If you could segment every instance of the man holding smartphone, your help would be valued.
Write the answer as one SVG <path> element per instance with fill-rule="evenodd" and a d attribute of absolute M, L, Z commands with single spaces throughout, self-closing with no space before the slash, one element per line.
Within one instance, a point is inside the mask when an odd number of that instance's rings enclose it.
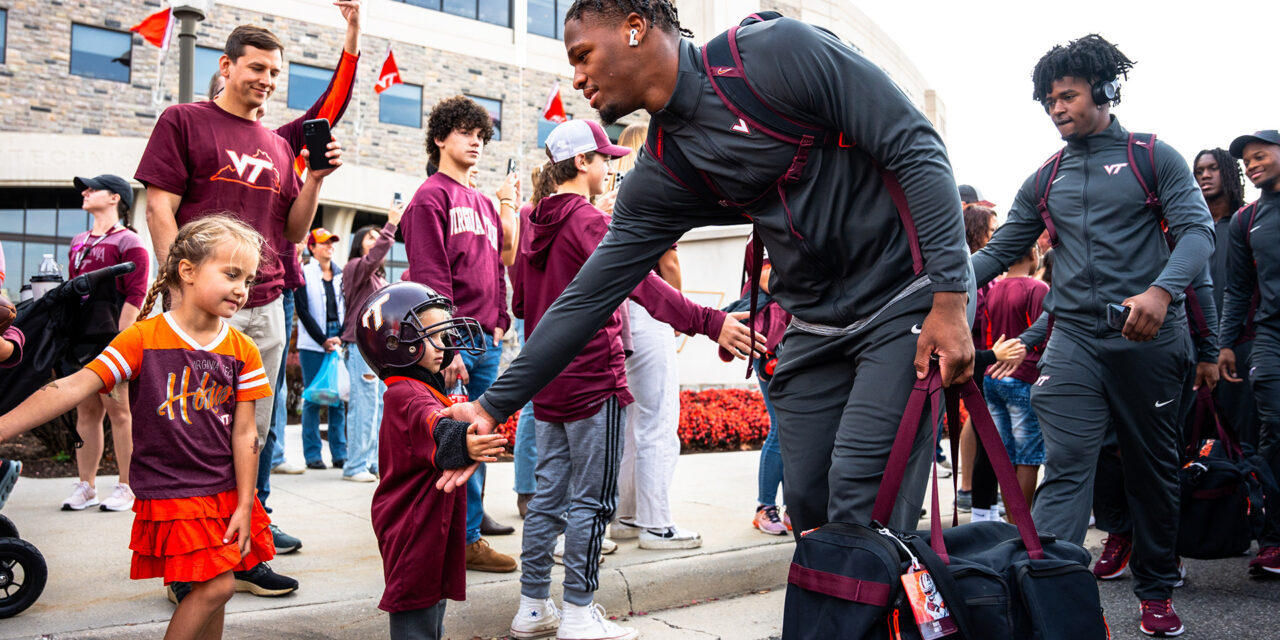
<path fill-rule="evenodd" d="M 305 183 L 292 169 L 295 154 L 286 139 L 258 123 L 258 111 L 274 91 L 283 65 L 283 45 L 270 31 L 253 25 L 240 25 L 228 37 L 219 66 L 227 87 L 213 101 L 174 105 L 164 110 L 155 127 L 134 177 L 147 186 L 147 219 L 158 263 L 164 264 L 179 226 L 212 211 L 230 211 L 262 233 L 273 248 L 299 242 L 306 236 L 317 208 L 318 192 L 325 178 L 341 165 L 340 144 L 331 141 L 327 155 L 334 168 L 307 172 Z M 284 352 L 286 327 L 282 298 L 286 271 L 279 250 L 264 255 L 246 306 L 229 321 L 249 336 L 259 348 L 268 379 L 277 382 Z M 236 580 L 253 584 L 253 593 L 281 596 L 297 589 L 297 581 L 273 573 L 263 564 Z M 266 441 L 271 425 L 274 399 L 259 400 L 255 410 L 260 445 Z"/>
<path fill-rule="evenodd" d="M 1030 400 L 1041 421 L 1046 451 L 1045 478 L 1036 495 L 1033 514 L 1040 530 L 1081 545 L 1088 527 L 1099 451 L 1108 429 L 1114 427 L 1123 459 L 1129 510 L 1132 515 L 1134 590 L 1141 602 L 1141 630 L 1149 635 L 1179 635 L 1184 628 L 1171 603 L 1172 588 L 1179 578 L 1175 549 L 1178 522 L 1179 408 L 1183 384 L 1192 366 L 1191 342 L 1182 301 L 1186 287 L 1206 266 L 1214 246 L 1211 215 L 1183 157 L 1159 140 L 1153 149 L 1133 142 L 1109 110 L 1120 100 L 1118 80 L 1132 68 L 1132 61 L 1102 37 L 1090 35 L 1046 52 L 1033 71 L 1034 94 L 1067 144 L 1058 161 L 1048 163 L 1024 182 L 1003 225 L 972 261 L 979 286 L 991 281 L 1034 244 L 1046 227 L 1056 240 L 1054 285 L 1043 302 L 1056 321 Z M 1162 216 L 1149 206 L 1134 156 L 1150 157 Z M 1122 312 L 1108 311 L 1109 302 L 1128 308 L 1128 318 Z M 1166 223 L 1175 243 L 1171 250 L 1161 226 Z"/>

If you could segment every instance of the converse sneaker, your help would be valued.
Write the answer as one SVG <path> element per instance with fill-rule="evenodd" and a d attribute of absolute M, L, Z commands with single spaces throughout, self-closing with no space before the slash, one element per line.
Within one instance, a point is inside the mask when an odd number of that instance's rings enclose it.
<path fill-rule="evenodd" d="M 563 557 L 565 549 L 565 536 L 562 534 L 557 537 L 556 544 L 553 553 L 553 561 L 557 564 L 563 565 Z M 603 564 L 604 560 L 603 556 L 611 554 L 617 550 L 617 544 L 607 538 L 603 538 L 601 545 L 601 554 L 598 563 Z"/>
<path fill-rule="evenodd" d="M 1149 636 L 1166 637 L 1178 636 L 1183 633 L 1185 629 L 1173 607 L 1170 599 L 1163 600 L 1141 600 L 1140 605 L 1141 620 L 1140 627 L 1141 631 Z"/>
<path fill-rule="evenodd" d="M 135 496 L 128 484 L 118 483 L 110 496 L 100 504 L 100 510 L 118 512 L 131 510 L 135 500 Z"/>
<path fill-rule="evenodd" d="M 700 547 L 702 543 L 699 533 L 684 530 L 672 526 L 664 529 L 646 529 L 641 532 L 639 538 L 639 547 L 643 549 L 661 550 L 672 549 L 691 549 Z"/>
<path fill-rule="evenodd" d="M 552 598 L 538 599 L 521 595 L 519 608 L 512 621 L 509 632 L 511 637 L 520 640 L 533 639 L 554 636 L 561 622 L 561 614 Z"/>
<path fill-rule="evenodd" d="M 1111 534 L 1104 541 L 1104 547 L 1100 556 L 1092 570 L 1097 579 L 1106 580 L 1117 579 L 1125 574 L 1132 550 L 1132 543 L 1130 538 L 1117 534 Z"/>
<path fill-rule="evenodd" d="M 753 522 L 753 526 L 763 533 L 773 535 L 786 535 L 787 528 L 779 516 L 777 507 L 772 505 L 762 505 L 757 507 L 756 513 Z"/>
<path fill-rule="evenodd" d="M 611 525 L 608 537 L 614 540 L 626 540 L 638 538 L 644 529 L 633 524 L 618 520 Z"/>
<path fill-rule="evenodd" d="M 16 460 L 0 460 L 0 508 L 2 508 L 6 502 L 20 475 L 22 463 Z"/>
<path fill-rule="evenodd" d="M 304 473 L 307 468 L 303 466 L 286 460 L 286 461 L 272 468 L 271 473 L 275 474 L 296 475 Z"/>
<path fill-rule="evenodd" d="M 282 596 L 297 590 L 300 586 L 297 580 L 274 572 L 265 561 L 246 571 L 234 571 L 235 587 L 235 592 L 249 592 L 256 596 L 269 597 Z"/>
<path fill-rule="evenodd" d="M 82 481 L 77 483 L 70 497 L 62 503 L 61 508 L 64 511 L 80 511 L 93 506 L 97 506 L 100 502 L 97 497 L 96 490 L 86 482 Z"/>
<path fill-rule="evenodd" d="M 1267 546 L 1260 548 L 1255 558 L 1249 562 L 1249 570 L 1252 575 L 1280 574 L 1280 547 L 1274 546 Z"/>
<path fill-rule="evenodd" d="M 561 617 L 561 621 L 556 636 L 558 640 L 634 640 L 640 636 L 634 628 L 622 627 L 609 620 L 602 605 L 595 603 L 585 606 L 580 606 L 565 602 Z"/>

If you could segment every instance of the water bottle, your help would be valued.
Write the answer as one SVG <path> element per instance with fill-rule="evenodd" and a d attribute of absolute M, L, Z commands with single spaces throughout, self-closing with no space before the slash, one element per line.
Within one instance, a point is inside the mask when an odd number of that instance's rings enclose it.
<path fill-rule="evenodd" d="M 42 297 L 47 293 L 60 285 L 63 281 L 61 269 L 52 254 L 44 254 L 37 274 L 30 279 L 33 297 L 37 299 Z"/>
<path fill-rule="evenodd" d="M 461 380 L 457 380 L 448 395 L 450 401 L 455 404 L 468 402 L 469 399 L 467 391 Z"/>

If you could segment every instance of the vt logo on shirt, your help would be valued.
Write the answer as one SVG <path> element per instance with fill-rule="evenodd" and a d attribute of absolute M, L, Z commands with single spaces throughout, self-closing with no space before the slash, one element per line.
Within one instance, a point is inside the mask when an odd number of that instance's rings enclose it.
<path fill-rule="evenodd" d="M 260 148 L 252 155 L 242 154 L 230 149 L 224 149 L 232 163 L 221 167 L 209 180 L 214 181 L 226 181 L 242 185 L 250 188 L 267 190 L 279 194 L 281 189 L 280 175 L 271 157 Z"/>
<path fill-rule="evenodd" d="M 1128 163 L 1119 163 L 1117 164 L 1112 164 L 1104 165 L 1103 167 L 1105 171 L 1108 175 L 1114 176 L 1119 174 L 1121 170 L 1128 166 Z"/>
<path fill-rule="evenodd" d="M 455 207 L 449 210 L 450 224 L 449 235 L 455 235 L 463 233 L 471 233 L 481 236 L 487 236 L 489 243 L 496 252 L 497 248 L 498 234 L 495 226 L 492 221 L 480 215 L 472 207 Z"/>

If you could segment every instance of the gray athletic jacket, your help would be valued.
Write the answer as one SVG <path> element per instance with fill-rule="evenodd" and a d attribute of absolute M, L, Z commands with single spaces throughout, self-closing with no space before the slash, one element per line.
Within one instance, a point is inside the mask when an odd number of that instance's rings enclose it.
<path fill-rule="evenodd" d="M 1222 324 L 1219 334 L 1219 345 L 1224 348 L 1234 348 L 1244 330 L 1255 286 L 1261 294 L 1253 319 L 1256 325 L 1280 326 L 1276 317 L 1280 312 L 1280 192 L 1269 191 L 1263 193 L 1255 205 L 1257 212 L 1245 207 L 1232 216 L 1230 230 L 1230 248 Z"/>
<path fill-rule="evenodd" d="M 1173 296 L 1164 324 L 1184 325 L 1183 291 L 1206 266 L 1214 248 L 1212 220 L 1203 197 L 1184 159 L 1171 147 L 1158 140 L 1155 149 L 1157 190 L 1176 245 L 1171 253 L 1155 216 L 1144 208 L 1145 194 L 1128 163 L 1127 133 L 1114 117 L 1105 131 L 1067 144 L 1047 205 L 1061 243 L 1055 250 L 1054 284 L 1043 304 L 1056 318 L 1056 327 L 1097 336 L 1113 331 L 1106 325 L 1106 305 L 1143 293 L 1154 284 Z M 984 248 L 971 257 L 979 287 L 997 276 L 1030 249 L 1045 228 L 1036 206 L 1038 199 L 1034 172 L 1019 189 L 1006 221 Z M 1046 167 L 1042 177 L 1046 181 L 1050 172 Z"/>
<path fill-rule="evenodd" d="M 785 205 L 776 193 L 768 193 L 746 210 L 767 248 L 774 271 L 787 277 L 773 280 L 772 297 L 797 318 L 810 323 L 843 327 L 874 314 L 910 286 L 960 292 L 971 288 L 958 194 L 944 145 L 929 121 L 883 71 L 831 34 L 802 22 L 784 18 L 741 27 L 737 38 L 747 78 L 768 104 L 787 116 L 842 132 L 856 146 L 814 148 L 800 182 L 787 187 Z M 500 420 L 517 410 L 569 362 L 658 259 L 685 232 L 699 226 L 745 224 L 744 212 L 706 204 L 681 186 L 648 154 L 643 154 L 621 188 L 607 237 L 546 315 L 508 371 L 479 400 L 484 409 Z M 697 168 L 705 172 L 728 198 L 745 203 L 768 191 L 791 163 L 796 148 L 743 125 L 714 93 L 697 47 L 682 41 L 676 87 L 667 105 L 651 117 Z M 913 216 L 923 254 L 925 275 L 915 275 L 906 232 L 875 163 L 896 174 Z"/>

